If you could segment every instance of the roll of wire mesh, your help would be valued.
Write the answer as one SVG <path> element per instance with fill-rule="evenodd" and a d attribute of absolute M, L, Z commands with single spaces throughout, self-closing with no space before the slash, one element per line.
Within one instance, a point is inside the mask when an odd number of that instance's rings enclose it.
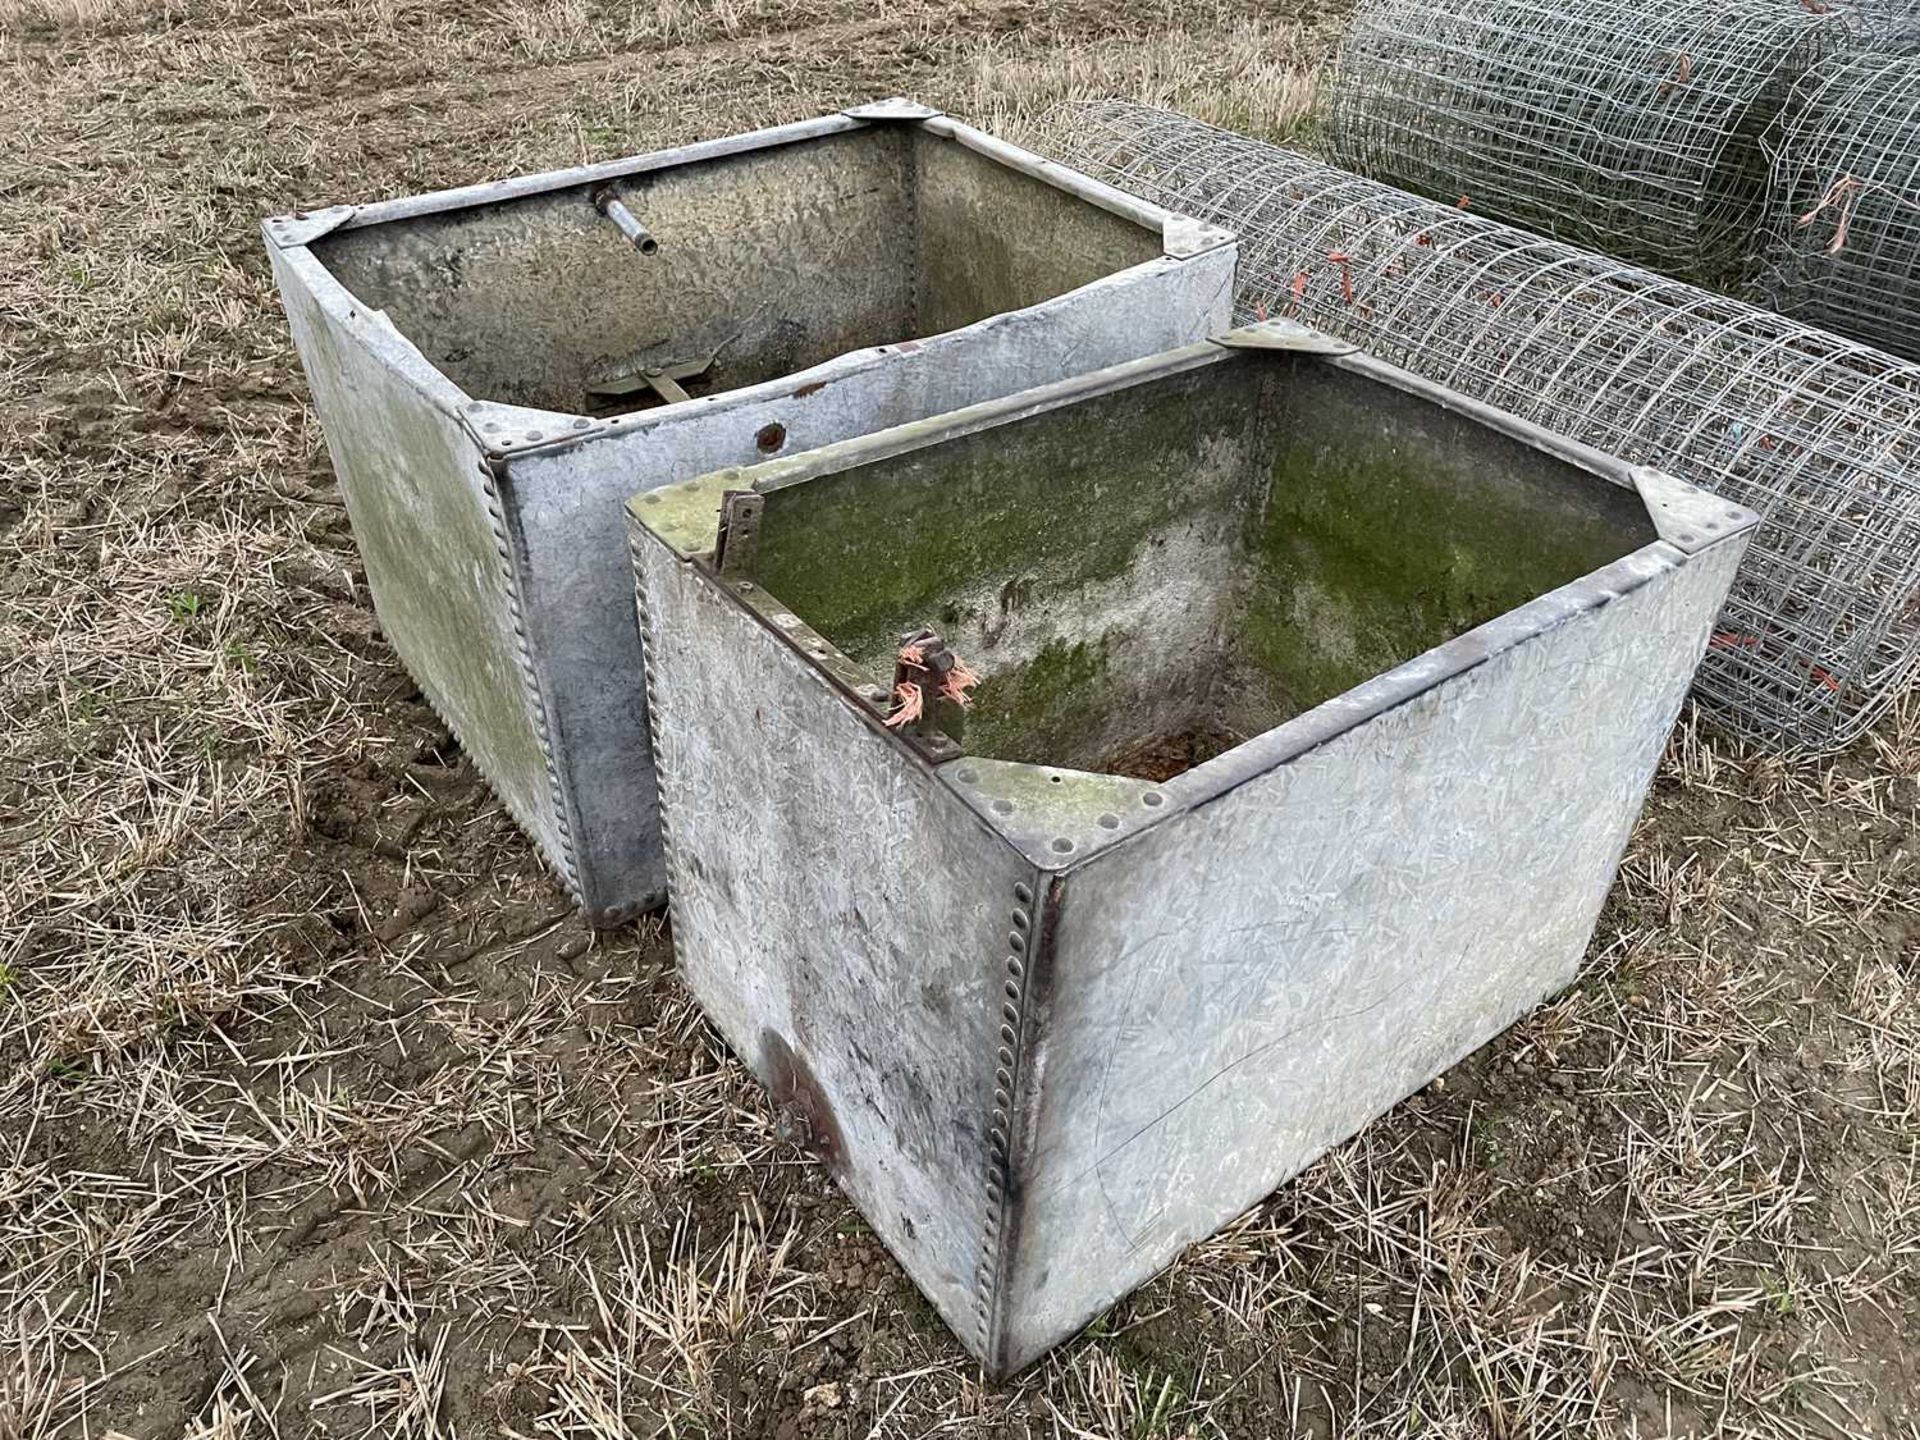
<path fill-rule="evenodd" d="M 1325 115 L 1325 152 L 1337 165 L 1435 199 L 1466 198 L 1475 211 L 1705 283 L 1723 285 L 1740 275 L 1760 212 L 1766 167 L 1760 139 L 1798 78 L 1822 58 L 1857 42 L 1870 23 L 1850 7 L 1802 0 L 1362 0 L 1342 43 Z"/>
<path fill-rule="evenodd" d="M 1759 288 L 1766 299 L 1783 312 L 1909 357 L 1920 357 L 1920 56 L 1864 54 L 1828 60 L 1804 77 L 1768 142 L 1771 164 L 1766 221 L 1771 242 Z"/>
<path fill-rule="evenodd" d="M 1295 317 L 1428 378 L 1629 460 L 1653 464 L 1766 516 L 1713 638 L 1694 693 L 1708 715 L 1739 734 L 1794 750 L 1834 750 L 1860 737 L 1912 681 L 1920 654 L 1920 366 L 1726 297 L 1407 193 L 1162 109 L 1116 101 L 1063 105 L 1039 121 L 1039 143 L 1076 168 L 1164 206 L 1222 224 L 1240 233 L 1239 311 L 1243 318 Z"/>

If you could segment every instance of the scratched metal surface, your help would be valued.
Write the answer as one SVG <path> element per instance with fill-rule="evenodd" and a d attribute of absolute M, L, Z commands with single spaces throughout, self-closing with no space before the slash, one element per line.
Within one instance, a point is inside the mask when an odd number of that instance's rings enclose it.
<path fill-rule="evenodd" d="M 1194 341 L 1227 324 L 1235 256 L 1226 236 L 1208 237 L 1200 253 L 1134 261 L 1161 249 L 1173 217 L 1147 206 L 1130 218 L 969 151 L 974 163 L 938 173 L 968 176 L 969 193 L 951 203 L 991 216 L 997 165 L 1027 211 L 1042 190 L 1067 214 L 1088 211 L 1072 266 L 1083 272 L 1104 244 L 1114 271 L 1057 297 L 915 342 L 889 331 L 833 341 L 886 340 L 765 383 L 613 420 L 513 407 L 467 395 L 386 316 L 362 303 L 299 238 L 339 215 L 269 222 L 266 236 L 384 626 L 404 662 L 594 921 L 616 924 L 665 898 L 640 650 L 621 529 L 621 504 L 632 492 L 766 457 L 760 434 L 771 423 L 785 428 L 778 453 L 794 453 Z M 491 239 L 473 252 L 509 269 L 502 206 L 479 199 L 414 220 L 342 229 L 317 243 L 372 276 L 382 235 L 420 224 L 437 239 L 405 245 L 388 280 L 407 301 L 398 313 L 445 317 L 414 292 L 430 293 L 433 248 L 480 216 Z M 760 164 L 776 179 L 804 178 L 874 130 L 799 140 L 793 157 L 776 145 L 710 162 L 726 175 Z M 1021 226 L 1041 271 L 1061 278 L 1046 232 Z M 662 193 L 676 183 L 672 165 L 658 166 L 644 182 Z M 481 439 L 501 456 L 504 474 L 483 476 Z M 540 211 L 562 202 L 543 191 L 514 202 Z M 880 135 L 878 155 L 898 159 L 903 148 Z M 1049 167 L 1062 187 L 1086 183 L 1060 167 Z M 705 204 L 716 203 L 711 184 L 687 182 Z M 473 274 L 453 289 L 471 310 Z M 550 355 L 534 367 L 550 381 Z"/>
<path fill-rule="evenodd" d="M 1016 1369 L 1572 979 L 1745 541 L 1744 534 L 1687 557 L 1662 543 L 1630 556 L 1644 582 L 1269 770 L 1176 813 L 1068 873 L 1057 919 L 1047 1014 L 1031 1070 L 1045 1079 L 1024 1113 L 1017 1187 L 1023 1198 L 1003 1303 L 1008 1361 Z M 1204 766 L 1167 787 L 1169 798 L 1207 788 Z"/>
<path fill-rule="evenodd" d="M 701 572 L 637 527 L 631 552 L 646 636 L 668 826 L 674 936 L 680 972 L 722 1034 L 786 1108 L 805 1114 L 812 1144 L 879 1235 L 956 1333 L 978 1352 L 984 1347 L 988 1277 L 981 1272 L 989 1202 L 988 1160 L 1007 931 L 1018 885 L 1033 886 L 1037 874 L 897 739 L 862 719 L 822 675 Z"/>

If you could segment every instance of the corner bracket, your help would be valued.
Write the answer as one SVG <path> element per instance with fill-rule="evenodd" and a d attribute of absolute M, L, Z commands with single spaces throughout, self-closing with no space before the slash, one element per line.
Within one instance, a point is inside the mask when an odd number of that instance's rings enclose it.
<path fill-rule="evenodd" d="M 718 529 L 712 564 L 721 576 L 731 579 L 745 578 L 751 568 L 757 546 L 760 519 L 765 507 L 764 497 L 750 490 L 727 490 L 722 495 Z"/>
<path fill-rule="evenodd" d="M 506 454 L 582 438 L 594 431 L 600 424 L 589 417 L 485 401 L 469 401 L 462 409 L 460 417 L 470 436 L 488 453 Z"/>
<path fill-rule="evenodd" d="M 1284 351 L 1333 357 L 1357 354 L 1360 347 L 1288 319 L 1273 319 L 1238 328 L 1213 337 L 1213 343 L 1229 349 Z"/>
<path fill-rule="evenodd" d="M 1629 474 L 1660 539 L 1691 555 L 1759 523 L 1760 516 L 1751 510 L 1650 466 L 1633 466 Z"/>
<path fill-rule="evenodd" d="M 281 249 L 303 247 L 338 228 L 352 218 L 358 207 L 350 205 L 337 205 L 310 211 L 303 210 L 268 218 L 262 221 L 262 229 L 269 243 Z"/>
<path fill-rule="evenodd" d="M 1163 224 L 1163 249 L 1167 256 L 1180 259 L 1192 258 L 1236 243 L 1238 236 L 1232 231 L 1185 215 L 1173 214 Z"/>
<path fill-rule="evenodd" d="M 1063 869 L 1166 816 L 1175 808 L 1159 785 L 1128 777 L 967 756 L 941 766 L 938 773 L 950 789 L 1037 868 L 1049 872 Z"/>
<path fill-rule="evenodd" d="M 904 97 L 895 96 L 846 108 L 839 113 L 851 119 L 867 121 L 923 121 L 940 116 L 944 112 Z"/>

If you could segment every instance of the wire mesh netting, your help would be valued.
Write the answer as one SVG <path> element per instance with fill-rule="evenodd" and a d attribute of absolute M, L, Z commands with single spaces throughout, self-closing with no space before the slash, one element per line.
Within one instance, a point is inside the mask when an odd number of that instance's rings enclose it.
<path fill-rule="evenodd" d="M 1858 738 L 1911 681 L 1920 655 L 1920 367 L 1734 300 L 1376 183 L 1168 111 L 1119 101 L 1063 106 L 1041 119 L 1041 143 L 1075 167 L 1150 200 L 1230 227 L 1240 234 L 1239 302 L 1243 318 L 1296 317 L 1428 378 L 1624 458 L 1658 466 L 1765 515 L 1705 660 L 1695 693 L 1707 713 L 1738 733 L 1794 748 L 1835 749 Z"/>
<path fill-rule="evenodd" d="M 1895 54 L 1910 54 L 1920 50 L 1920 0 L 1862 0 L 1872 8 L 1869 12 L 1878 23 L 1871 33 L 1873 48 Z"/>
<path fill-rule="evenodd" d="M 1326 117 L 1326 150 L 1335 163 L 1426 196 L 1452 201 L 1463 195 L 1473 210 L 1693 278 L 1719 284 L 1740 269 L 1759 215 L 1766 170 L 1760 139 L 1797 79 L 1823 57 L 1856 40 L 1866 26 L 1853 10 L 1793 0 L 1364 0 L 1342 44 Z"/>
<path fill-rule="evenodd" d="M 1769 142 L 1772 166 L 1767 209 L 1771 246 L 1762 285 L 1766 298 L 1783 312 L 1909 356 L 1920 355 L 1920 56 L 1857 55 L 1826 61 L 1802 80 Z"/>

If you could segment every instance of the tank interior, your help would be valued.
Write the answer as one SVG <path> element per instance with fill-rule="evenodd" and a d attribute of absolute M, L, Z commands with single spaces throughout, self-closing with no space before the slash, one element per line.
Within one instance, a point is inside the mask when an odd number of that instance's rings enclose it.
<path fill-rule="evenodd" d="M 889 684 L 901 634 L 929 626 L 981 677 L 959 737 L 970 754 L 1161 781 L 1657 538 L 1638 494 L 1439 406 L 1338 366 L 1266 351 L 1242 355 L 768 493 L 750 569 L 756 581 L 873 676 Z"/>
<path fill-rule="evenodd" d="M 1161 235 L 916 125 L 886 124 L 503 202 L 335 232 L 314 243 L 313 252 L 362 304 L 381 311 L 439 369 L 474 398 L 589 415 L 616 414 L 774 380 L 855 349 L 931 336 L 1048 299 L 1162 254 Z M 657 240 L 657 251 L 643 255 L 599 206 L 616 198 Z"/>

